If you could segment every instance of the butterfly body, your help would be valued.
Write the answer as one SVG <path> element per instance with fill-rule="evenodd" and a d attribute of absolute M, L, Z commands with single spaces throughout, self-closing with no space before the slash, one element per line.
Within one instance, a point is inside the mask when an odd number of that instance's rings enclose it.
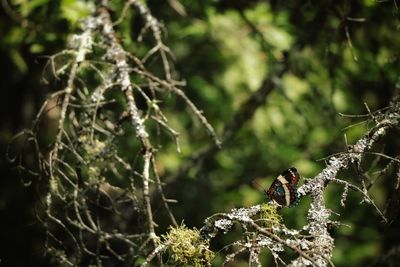
<path fill-rule="evenodd" d="M 275 201 L 277 203 L 282 206 L 286 206 L 290 207 L 297 206 L 299 199 L 297 191 L 297 184 L 299 180 L 299 174 L 296 169 L 293 167 L 286 170 L 279 175 L 274 181 L 266 193 L 270 199 Z"/>

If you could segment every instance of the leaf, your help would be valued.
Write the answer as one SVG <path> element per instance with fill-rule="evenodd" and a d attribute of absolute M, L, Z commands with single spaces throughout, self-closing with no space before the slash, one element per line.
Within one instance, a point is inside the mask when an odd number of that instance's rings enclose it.
<path fill-rule="evenodd" d="M 93 3 L 84 1 L 66 0 L 62 0 L 61 5 L 62 16 L 66 19 L 73 24 L 84 18 L 90 14 L 93 11 L 94 7 Z"/>

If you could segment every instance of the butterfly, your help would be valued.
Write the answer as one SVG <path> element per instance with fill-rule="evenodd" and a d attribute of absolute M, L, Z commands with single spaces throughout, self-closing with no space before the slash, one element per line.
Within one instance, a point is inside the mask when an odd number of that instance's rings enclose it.
<path fill-rule="evenodd" d="M 297 191 L 297 184 L 299 180 L 300 176 L 295 167 L 291 167 L 280 174 L 273 182 L 267 192 L 264 190 L 269 198 L 277 203 L 281 206 L 293 207 L 297 205 L 299 201 L 299 197 Z"/>

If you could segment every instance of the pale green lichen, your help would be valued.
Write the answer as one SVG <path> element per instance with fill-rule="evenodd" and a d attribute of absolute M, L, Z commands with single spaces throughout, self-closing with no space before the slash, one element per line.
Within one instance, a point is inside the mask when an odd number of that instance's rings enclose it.
<path fill-rule="evenodd" d="M 91 140 L 90 139 L 88 135 L 82 135 L 79 137 L 79 141 L 82 143 L 83 147 L 87 153 L 90 157 L 96 156 L 103 151 L 106 145 L 106 143 L 97 139 Z"/>
<path fill-rule="evenodd" d="M 278 213 L 276 208 L 274 206 L 267 204 L 262 204 L 260 210 L 260 218 L 264 227 L 272 227 L 272 226 L 281 224 L 282 218 Z"/>
<path fill-rule="evenodd" d="M 54 178 L 51 178 L 49 183 L 51 192 L 58 193 L 58 180 Z"/>
<path fill-rule="evenodd" d="M 196 267 L 207 266 L 211 266 L 211 261 L 214 257 L 214 253 L 209 248 L 209 243 L 201 238 L 199 230 L 195 229 L 189 229 L 184 225 L 175 228 L 170 226 L 169 232 L 165 235 L 163 237 L 166 243 L 169 243 L 169 253 L 171 254 L 171 258 L 175 266 L 192 266 Z"/>
<path fill-rule="evenodd" d="M 88 179 L 90 183 L 94 183 L 98 182 L 100 175 L 101 172 L 99 167 L 94 166 L 90 166 L 88 169 Z"/>

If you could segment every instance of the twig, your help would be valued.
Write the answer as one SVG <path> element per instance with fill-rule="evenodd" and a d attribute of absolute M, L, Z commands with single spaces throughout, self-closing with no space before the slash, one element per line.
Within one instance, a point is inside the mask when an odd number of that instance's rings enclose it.
<path fill-rule="evenodd" d="M 258 232 L 263 234 L 276 241 L 279 243 L 284 245 L 291 249 L 297 253 L 302 257 L 308 260 L 314 264 L 314 266 L 319 266 L 315 260 L 310 256 L 304 252 L 302 251 L 297 247 L 287 243 L 286 241 L 282 239 L 278 236 L 269 231 L 264 228 L 262 228 L 258 225 L 255 223 L 251 221 L 250 223 Z"/>
<path fill-rule="evenodd" d="M 381 211 L 376 205 L 375 203 L 365 191 L 365 190 L 362 189 L 346 181 L 340 179 L 334 178 L 330 178 L 329 181 L 336 182 L 334 183 L 340 184 L 345 186 L 345 192 L 347 192 L 346 188 L 350 188 L 361 193 L 364 197 L 365 200 L 366 198 L 366 202 L 372 205 L 375 209 L 384 222 L 387 223 L 388 221 L 387 219 Z"/>
<path fill-rule="evenodd" d="M 141 267 L 145 267 L 150 263 L 152 259 L 166 250 L 170 245 L 170 243 L 168 242 L 164 242 L 159 245 L 152 251 L 141 265 Z"/>
<path fill-rule="evenodd" d="M 156 164 L 155 157 L 152 157 L 152 165 L 153 173 L 156 179 L 157 188 L 160 194 L 162 201 L 167 212 L 169 216 L 174 227 L 178 227 L 178 225 L 174 216 L 170 209 L 169 205 L 168 203 L 172 201 L 166 198 L 164 193 L 163 190 L 160 177 L 159 176 L 156 168 Z"/>
<path fill-rule="evenodd" d="M 353 45 L 352 44 L 351 37 L 349 31 L 349 29 L 347 25 L 345 25 L 345 33 L 348 44 L 352 55 L 355 62 L 356 61 L 357 63 L 358 59 L 354 51 Z"/>
<path fill-rule="evenodd" d="M 154 222 L 152 213 L 151 202 L 149 194 L 149 172 L 153 149 L 149 139 L 149 136 L 147 132 L 142 118 L 140 117 L 138 109 L 135 103 L 133 92 L 133 87 L 130 80 L 126 53 L 118 41 L 114 31 L 109 12 L 106 8 L 101 8 L 100 11 L 101 24 L 104 35 L 107 39 L 109 44 L 107 52 L 109 56 L 116 64 L 118 71 L 118 80 L 121 84 L 121 88 L 125 95 L 128 105 L 131 121 L 135 128 L 137 137 L 140 139 L 145 150 L 143 172 L 142 170 L 143 184 L 143 196 L 145 203 L 147 216 L 149 235 L 152 240 L 155 247 L 157 246 L 157 236 L 154 229 Z M 107 1 L 103 1 L 103 4 L 107 5 Z"/>

